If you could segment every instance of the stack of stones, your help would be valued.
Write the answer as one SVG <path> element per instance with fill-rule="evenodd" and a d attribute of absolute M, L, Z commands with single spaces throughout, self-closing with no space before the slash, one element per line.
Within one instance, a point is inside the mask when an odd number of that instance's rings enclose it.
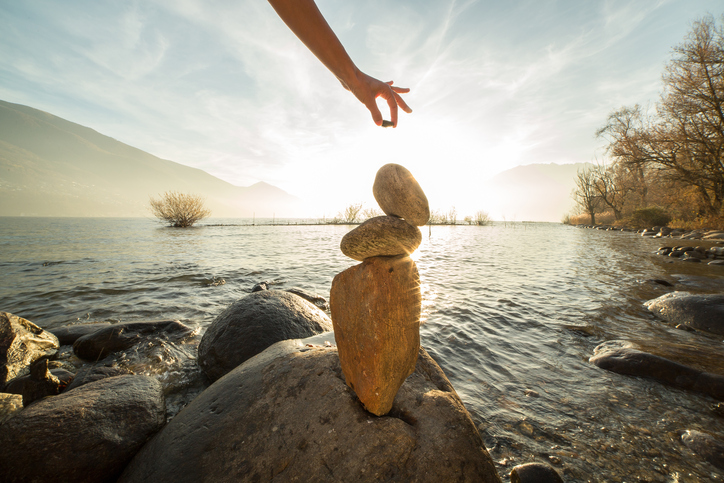
<path fill-rule="evenodd" d="M 373 187 L 373 195 L 386 216 L 371 218 L 345 235 L 341 242 L 341 250 L 346 256 L 363 262 L 338 274 L 333 280 L 330 296 L 330 307 L 340 361 L 347 385 L 351 387 L 368 411 L 379 416 L 387 414 L 401 385 L 414 370 L 420 345 L 419 331 L 421 307 L 420 279 L 416 264 L 409 256 L 421 243 L 422 236 L 418 227 L 426 224 L 429 218 L 429 206 L 426 196 L 410 172 L 398 164 L 387 164 L 378 171 Z"/>

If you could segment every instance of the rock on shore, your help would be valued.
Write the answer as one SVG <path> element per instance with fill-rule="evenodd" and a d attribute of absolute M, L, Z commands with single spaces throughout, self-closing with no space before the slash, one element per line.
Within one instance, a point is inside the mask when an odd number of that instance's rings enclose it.
<path fill-rule="evenodd" d="M 305 341 L 282 341 L 247 361 L 217 381 L 183 410 L 139 452 L 120 478 L 120 482 L 141 482 L 294 481 L 336 482 L 342 481 L 499 482 L 494 466 L 469 415 L 439 366 L 422 349 L 414 372 L 403 385 L 388 416 L 376 417 L 366 412 L 344 380 L 336 348 L 307 347 Z"/>
<path fill-rule="evenodd" d="M 13 378 L 27 374 L 31 363 L 41 358 L 55 355 L 60 345 L 57 337 L 25 319 L 7 312 L 0 312 L 0 389 Z"/>
<path fill-rule="evenodd" d="M 113 481 L 148 438 L 165 423 L 165 403 L 161 386 L 155 379 L 144 376 L 119 376 L 88 384 L 75 390 L 38 401 L 13 415 L 0 426 L 0 481 L 46 482 L 65 481 L 77 483 Z"/>

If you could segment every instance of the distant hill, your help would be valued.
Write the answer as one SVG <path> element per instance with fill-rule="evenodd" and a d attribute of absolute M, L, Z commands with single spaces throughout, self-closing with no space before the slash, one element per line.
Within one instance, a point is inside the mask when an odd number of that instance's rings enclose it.
<path fill-rule="evenodd" d="M 149 197 L 171 190 L 200 195 L 206 198 L 206 205 L 215 217 L 290 217 L 301 216 L 299 199 L 274 186 L 261 182 L 248 187 L 235 186 L 200 170 L 154 156 L 85 127 L 30 107 L 0 101 L 0 216 L 145 216 L 149 216 Z"/>
<path fill-rule="evenodd" d="M 574 203 L 571 197 L 571 193 L 575 187 L 575 178 L 578 170 L 592 165 L 590 163 L 558 164 L 551 163 L 523 165 L 501 172 L 489 180 L 485 185 L 487 209 L 492 218 L 497 220 L 520 221 L 548 221 L 557 222 L 573 209 Z"/>

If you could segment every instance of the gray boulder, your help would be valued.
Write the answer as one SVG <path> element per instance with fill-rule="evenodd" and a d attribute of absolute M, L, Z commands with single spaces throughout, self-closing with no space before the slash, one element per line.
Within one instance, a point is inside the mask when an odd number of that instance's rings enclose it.
<path fill-rule="evenodd" d="M 4 387 L 7 382 L 13 378 L 27 374 L 31 363 L 39 359 L 55 355 L 60 345 L 58 339 L 52 334 L 44 330 L 30 321 L 7 312 L 0 312 L 0 388 Z"/>
<path fill-rule="evenodd" d="M 251 294 L 237 301 L 217 316 L 203 336 L 198 348 L 198 361 L 201 368 L 211 380 L 216 380 L 248 359 L 261 352 L 274 343 L 282 340 L 304 338 L 333 330 L 331 321 L 327 315 L 309 302 L 296 295 L 276 290 L 262 290 Z"/>
<path fill-rule="evenodd" d="M 644 303 L 648 310 L 664 321 L 677 325 L 681 324 L 720 335 L 724 335 L 724 294 L 715 294 L 701 295 L 677 291 L 659 297 Z"/>
<path fill-rule="evenodd" d="M 625 375 L 651 378 L 669 386 L 709 395 L 720 400 L 724 400 L 724 376 L 704 372 L 691 367 L 680 364 L 665 358 L 637 350 L 631 347 L 612 347 L 608 342 L 600 345 L 594 350 L 595 354 L 589 360 L 600 368 Z"/>
<path fill-rule="evenodd" d="M 118 482 L 139 482 L 296 481 L 335 482 L 343 481 L 500 482 L 493 464 L 467 411 L 442 371 L 424 350 L 420 352 L 416 369 L 399 391 L 392 410 L 386 417 L 376 417 L 367 412 L 344 381 L 336 348 L 308 347 L 306 341 L 284 341 L 276 344 L 219 379 L 180 413 L 142 449 L 126 469 Z"/>
<path fill-rule="evenodd" d="M 149 338 L 171 339 L 176 340 L 189 336 L 193 333 L 193 329 L 178 321 L 172 320 L 163 320 L 159 321 L 149 321 L 121 323 L 108 326 L 78 338 L 73 345 L 73 351 L 79 358 L 92 361 L 102 359 L 112 353 L 128 349 Z"/>
<path fill-rule="evenodd" d="M 165 423 L 165 403 L 161 385 L 155 379 L 144 376 L 121 376 L 92 383 L 73 391 L 44 399 L 16 413 L 0 426 L 0 481 L 44 482 L 53 481 L 96 482 L 113 481 L 140 448 Z"/>
<path fill-rule="evenodd" d="M 98 323 L 78 324 L 69 325 L 48 330 L 58 338 L 60 345 L 73 345 L 76 340 L 81 337 L 95 332 L 103 328 L 109 327 L 112 324 L 109 322 L 102 322 Z"/>

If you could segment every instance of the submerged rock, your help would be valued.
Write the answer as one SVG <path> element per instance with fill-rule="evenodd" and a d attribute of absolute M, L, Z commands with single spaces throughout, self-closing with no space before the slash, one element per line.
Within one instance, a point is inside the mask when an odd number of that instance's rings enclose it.
<path fill-rule="evenodd" d="M 347 383 L 355 392 L 368 411 L 378 415 L 384 415 L 390 410 L 399 387 L 414 369 L 420 344 L 419 330 L 421 307 L 420 278 L 415 263 L 408 256 L 396 257 L 373 257 L 336 275 L 332 283 L 330 298 L 332 318 L 341 364 Z"/>
<path fill-rule="evenodd" d="M 402 218 L 412 225 L 421 226 L 428 222 L 430 214 L 428 201 L 422 189 L 409 170 L 398 164 L 386 164 L 378 170 L 373 186 L 373 194 L 380 207 L 385 214 Z"/>
<path fill-rule="evenodd" d="M 123 473 L 119 482 L 139 482 L 294 481 L 335 482 L 344 481 L 499 482 L 494 466 L 470 417 L 443 372 L 425 351 L 421 350 L 415 370 L 399 391 L 389 417 L 376 417 L 367 413 L 344 381 L 336 349 L 320 347 L 308 348 L 305 341 L 284 341 L 276 344 L 219 379 L 185 408 L 139 452 Z"/>
<path fill-rule="evenodd" d="M 162 427 L 165 421 L 165 403 L 161 385 L 155 379 L 145 376 L 121 376 L 91 383 L 76 390 L 41 400 L 17 413 L 0 426 L 0 481 L 53 481 L 96 482 L 113 481 L 148 438 Z"/>
<path fill-rule="evenodd" d="M 95 332 L 99 330 L 110 326 L 111 322 L 99 322 L 101 323 L 78 324 L 69 325 L 48 330 L 58 338 L 60 345 L 73 345 L 76 340 L 81 337 Z"/>
<path fill-rule="evenodd" d="M 58 339 L 52 334 L 44 330 L 30 321 L 7 312 L 0 312 L 0 389 L 13 378 L 27 374 L 31 363 L 39 359 L 55 355 L 60 345 Z"/>
<path fill-rule="evenodd" d="M 724 470 L 724 443 L 710 435 L 699 431 L 691 430 L 686 430 L 681 435 L 681 440 L 689 449 L 720 470 Z"/>
<path fill-rule="evenodd" d="M 327 300 L 323 297 L 315 293 L 310 292 L 304 289 L 297 287 L 291 287 L 284 290 L 287 292 L 296 295 L 306 300 L 314 305 L 321 310 L 328 310 L 329 306 Z"/>
<path fill-rule="evenodd" d="M 198 348 L 198 363 L 211 380 L 216 380 L 248 359 L 261 352 L 274 343 L 282 340 L 304 338 L 332 330 L 332 323 L 328 316 L 315 306 L 298 296 L 278 290 L 262 290 L 248 295 L 233 304 L 216 317 L 202 338 Z"/>
<path fill-rule="evenodd" d="M 681 324 L 720 335 L 724 335 L 724 294 L 714 294 L 702 295 L 676 291 L 662 296 L 644 303 L 647 309 L 663 320 L 676 325 Z"/>
<path fill-rule="evenodd" d="M 411 255 L 419 246 L 422 239 L 421 231 L 416 227 L 399 218 L 391 216 L 379 216 L 368 220 L 346 234 L 342 239 L 340 246 L 342 253 L 355 260 L 362 261 L 369 257 L 384 256 Z"/>
<path fill-rule="evenodd" d="M 514 467 L 510 475 L 510 483 L 563 483 L 562 479 L 555 469 L 545 464 L 539 463 L 530 463 Z"/>
<path fill-rule="evenodd" d="M 588 359 L 600 368 L 625 375 L 644 377 L 653 379 L 670 386 L 695 392 L 706 394 L 720 400 L 724 400 L 724 376 L 704 372 L 691 367 L 680 364 L 665 358 L 637 350 L 631 347 L 613 347 L 605 343 L 598 346 L 595 350 L 595 355 Z"/>
<path fill-rule="evenodd" d="M 163 320 L 159 321 L 151 321 L 131 322 L 115 324 L 98 330 L 78 338 L 73 345 L 73 351 L 79 358 L 94 361 L 102 359 L 112 353 L 126 350 L 151 337 L 160 338 L 182 338 L 193 334 L 193 329 L 178 321 L 172 320 Z"/>
<path fill-rule="evenodd" d="M 67 392 L 92 382 L 110 377 L 133 374 L 130 370 L 125 368 L 99 365 L 88 365 L 80 368 L 72 381 L 66 389 Z"/>

